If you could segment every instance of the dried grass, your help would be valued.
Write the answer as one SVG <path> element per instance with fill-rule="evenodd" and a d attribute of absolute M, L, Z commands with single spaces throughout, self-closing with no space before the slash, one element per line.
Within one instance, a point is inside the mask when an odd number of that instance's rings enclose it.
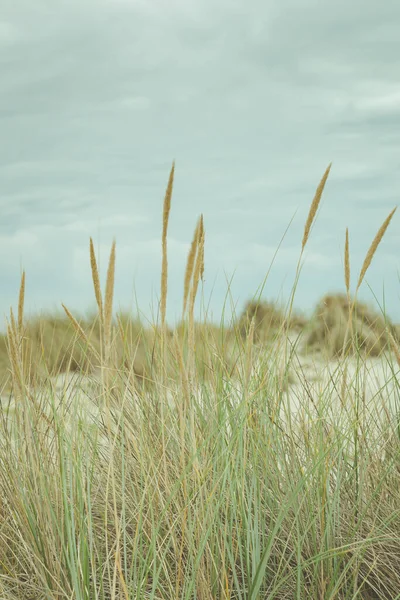
<path fill-rule="evenodd" d="M 93 282 L 96 301 L 98 306 L 99 314 L 102 323 L 104 318 L 103 311 L 103 306 L 99 275 L 98 270 L 94 247 L 92 238 L 90 238 L 90 259 L 92 278 Z"/>
<path fill-rule="evenodd" d="M 169 217 L 170 212 L 175 168 L 175 163 L 173 162 L 164 199 L 163 210 L 162 242 L 162 262 L 161 285 L 161 299 L 160 303 L 161 323 L 163 328 L 165 327 L 166 317 L 166 301 L 167 303 L 168 276 L 167 241 L 167 236 Z"/>
<path fill-rule="evenodd" d="M 15 391 L 16 389 L 21 394 L 23 394 L 24 387 L 18 346 L 18 341 L 15 335 L 15 330 L 12 325 L 8 324 L 7 329 L 7 335 L 8 349 L 10 360 L 12 377 Z"/>
<path fill-rule="evenodd" d="M 366 256 L 362 267 L 357 285 L 357 290 L 359 289 L 367 271 L 372 261 L 374 255 L 386 231 L 395 212 L 397 208 L 396 206 L 391 212 L 386 219 L 378 231 L 370 247 Z"/>
<path fill-rule="evenodd" d="M 107 274 L 105 294 L 104 321 L 104 353 L 106 366 L 109 366 L 111 350 L 112 317 L 112 315 L 115 274 L 115 251 L 116 243 L 114 239 L 111 250 Z"/>
<path fill-rule="evenodd" d="M 190 297 L 190 310 L 194 310 L 194 305 L 197 294 L 198 287 L 202 274 L 204 271 L 204 256 L 205 234 L 203 224 L 203 218 L 201 215 L 200 220 L 199 239 L 197 249 L 196 258 L 194 266 L 193 277 L 193 283 L 191 292 Z"/>
<path fill-rule="evenodd" d="M 255 314 L 251 320 L 249 329 L 246 341 L 245 362 L 245 390 L 248 391 L 251 376 L 253 361 L 254 334 L 255 328 Z"/>
<path fill-rule="evenodd" d="M 386 320 L 366 304 L 350 299 L 344 293 L 334 295 L 327 295 L 318 303 L 305 338 L 305 349 L 321 351 L 330 358 L 342 356 L 346 353 L 360 352 L 368 356 L 378 356 L 388 347 L 389 339 L 387 333 L 388 329 L 395 336 L 395 328 L 387 317 Z M 352 324 L 351 332 L 349 336 L 349 325 L 350 317 Z"/>
<path fill-rule="evenodd" d="M 331 169 L 332 163 L 330 163 L 327 168 L 317 188 L 314 198 L 312 202 L 306 222 L 304 232 L 302 243 L 302 252 L 306 245 L 309 238 L 310 231 L 316 215 L 320 202 L 325 185 Z"/>
<path fill-rule="evenodd" d="M 25 271 L 23 271 L 21 279 L 18 306 L 18 328 L 19 334 L 22 338 L 23 332 L 23 322 L 24 310 L 25 288 Z"/>
<path fill-rule="evenodd" d="M 248 334 L 250 325 L 254 318 L 254 343 L 267 343 L 273 340 L 282 330 L 285 325 L 288 331 L 293 330 L 299 331 L 305 327 L 307 320 L 299 314 L 293 313 L 288 318 L 283 309 L 273 302 L 251 300 L 247 302 L 239 318 L 236 326 L 242 338 L 246 338 Z"/>
<path fill-rule="evenodd" d="M 23 376 L 31 386 L 41 385 L 47 378 L 68 372 L 78 372 L 90 375 L 96 380 L 103 362 L 101 357 L 104 346 L 102 339 L 102 327 L 97 314 L 88 319 L 78 319 L 62 304 L 65 315 L 44 315 L 37 318 L 28 319 L 24 325 L 25 362 L 31 371 Z M 140 321 L 127 314 L 117 314 L 116 318 L 118 339 L 115 335 L 112 347 L 115 357 L 114 363 L 124 376 L 133 378 L 144 389 L 153 387 L 160 368 L 156 352 L 162 332 L 161 327 L 147 326 Z M 201 380 L 209 380 L 215 369 L 215 357 L 224 362 L 227 373 L 232 364 L 231 333 L 228 329 L 223 334 L 219 326 L 208 324 L 194 323 L 194 346 L 196 357 L 196 376 Z M 167 329 L 166 361 L 165 366 L 168 379 L 179 380 L 180 375 L 176 371 L 176 362 L 172 360 L 175 355 L 173 340 L 174 332 L 183 344 L 187 325 L 182 323 L 173 330 Z M 9 390 L 9 375 L 12 369 L 8 348 L 8 337 L 0 334 L 0 388 Z M 15 317 L 13 326 L 10 316 L 9 326 L 17 353 L 20 344 Z M 22 358 L 17 354 L 19 363 Z"/>
<path fill-rule="evenodd" d="M 41 429 L 36 405 L 32 419 L 16 420 L 14 439 L 1 419 L 1 494 L 3 555 L 2 597 L 128 598 L 129 594 L 183 598 L 230 597 L 265 597 L 278 590 L 278 597 L 350 597 L 358 594 L 364 598 L 394 598 L 399 588 L 398 489 L 399 440 L 397 423 L 390 423 L 375 412 L 369 414 L 362 391 L 357 389 L 345 365 L 342 381 L 313 390 L 299 364 L 299 380 L 304 386 L 297 412 L 291 410 L 285 420 L 280 415 L 288 364 L 269 366 L 265 359 L 258 373 L 259 358 L 276 355 L 254 345 L 256 333 L 284 330 L 283 324 L 303 326 L 303 322 L 266 303 L 249 303 L 242 322 L 245 339 L 236 358 L 243 359 L 243 377 L 235 381 L 219 368 L 224 359 L 223 328 L 194 322 L 194 303 L 204 268 L 204 232 L 202 219 L 188 285 L 190 352 L 209 371 L 217 372 L 211 386 L 199 386 L 200 395 L 194 395 L 179 335 L 186 335 L 186 321 L 170 337 L 166 335 L 165 303 L 160 335 L 174 362 L 177 385 L 169 385 L 171 396 L 161 419 L 154 408 L 166 388 L 158 371 L 169 368 L 169 363 L 157 364 L 153 393 L 137 396 L 128 385 L 109 389 L 113 412 L 106 429 L 102 406 L 95 427 L 82 427 L 82 420 L 70 421 L 72 404 L 55 406 L 52 398 L 43 400 L 52 405 L 52 416 Z M 371 354 L 384 330 L 400 364 L 395 328 L 364 305 L 351 301 L 348 235 L 346 231 L 345 276 L 347 295 L 326 296 L 318 313 L 321 346 L 331 334 L 334 349 L 346 344 L 344 332 L 353 310 L 358 347 Z M 106 286 L 104 315 L 96 260 L 91 242 L 91 266 L 100 319 L 79 323 L 63 304 L 73 341 L 79 336 L 86 344 L 81 360 L 88 360 L 89 343 L 103 349 L 103 332 L 109 345 L 116 336 L 112 315 L 115 263 L 115 241 L 111 250 Z M 138 350 L 150 364 L 160 331 L 141 328 L 129 318 L 117 315 L 120 343 L 112 348 L 121 377 L 128 368 L 128 383 Z M 21 290 L 17 321 L 11 309 L 7 332 L 8 348 L 15 390 L 26 393 L 21 352 L 24 294 Z M 49 352 L 47 329 L 64 330 L 59 321 L 47 320 L 35 329 L 30 322 L 24 323 L 24 339 L 36 349 L 31 361 Z M 256 571 L 248 564 L 250 550 L 258 551 L 269 521 L 274 522 L 269 537 L 269 564 L 257 558 Z M 337 391 L 343 404 L 354 410 L 354 414 L 334 410 Z M 169 206 L 163 227 L 163 260 L 166 268 L 166 236 Z M 63 346 L 69 369 L 73 363 L 68 345 Z M 162 296 L 166 303 L 167 273 L 162 281 Z M 51 342 L 60 351 L 58 337 L 53 331 Z M 304 245 L 317 210 L 312 213 Z M 154 364 L 144 366 L 146 378 Z M 97 392 L 88 397 L 97 403 Z M 364 368 L 358 365 L 356 379 Z M 236 331 L 229 333 L 238 341 Z"/>
<path fill-rule="evenodd" d="M 67 316 L 70 320 L 75 330 L 82 339 L 89 345 L 89 341 L 84 330 L 66 306 L 62 303 L 62 306 Z"/>
<path fill-rule="evenodd" d="M 189 295 L 190 285 L 192 278 L 196 256 L 197 251 L 201 235 L 202 221 L 202 214 L 198 220 L 193 237 L 190 249 L 187 260 L 184 279 L 184 288 L 183 305 L 182 318 L 183 320 L 186 311 L 187 303 Z"/>
<path fill-rule="evenodd" d="M 20 347 L 19 340 L 17 323 L 16 322 L 12 308 L 10 308 L 10 328 L 17 347 L 18 349 L 18 354 L 20 354 Z"/>
<path fill-rule="evenodd" d="M 202 243 L 200 249 L 201 253 L 200 272 L 200 278 L 203 282 L 204 277 L 205 263 L 204 259 L 205 239 L 205 233 L 204 226 L 203 215 L 201 215 L 200 220 L 200 238 L 198 239 L 202 240 Z"/>

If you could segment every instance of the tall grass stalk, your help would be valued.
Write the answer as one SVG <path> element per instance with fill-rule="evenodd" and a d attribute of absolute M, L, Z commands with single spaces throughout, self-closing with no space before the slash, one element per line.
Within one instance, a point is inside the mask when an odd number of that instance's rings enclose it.
<path fill-rule="evenodd" d="M 355 338 L 356 359 L 320 364 L 320 371 L 329 370 L 327 380 L 311 381 L 303 357 L 293 346 L 287 356 L 284 351 L 286 326 L 264 347 L 257 342 L 256 319 L 250 320 L 245 340 L 240 337 L 234 324 L 225 332 L 230 354 L 229 362 L 216 341 L 221 331 L 204 322 L 194 322 L 194 306 L 204 268 L 204 228 L 202 220 L 197 223 L 188 287 L 183 334 L 177 327 L 171 338 L 166 329 L 167 272 L 164 268 L 161 286 L 161 339 L 155 326 L 145 356 L 153 366 L 151 387 L 139 386 L 133 371 L 129 343 L 137 350 L 143 331 L 132 337 L 129 324 L 120 316 L 117 320 L 119 349 L 112 316 L 115 264 L 115 242 L 111 250 L 104 301 L 92 241 L 89 250 L 94 291 L 99 313 L 93 326 L 101 329 L 96 342 L 89 327 L 64 307 L 75 337 L 65 364 L 71 365 L 75 344 L 81 344 L 83 362 L 108 367 L 107 376 L 90 379 L 75 373 L 79 385 L 58 385 L 50 375 L 38 387 L 28 385 L 27 375 L 32 367 L 23 348 L 28 339 L 29 323 L 23 316 L 25 277 L 21 280 L 17 319 L 12 310 L 8 321 L 7 340 L 14 390 L 7 402 L 2 398 L 0 421 L 0 597 L 5 600 L 62 599 L 93 600 L 157 600 L 166 598 L 232 600 L 284 599 L 363 600 L 400 598 L 400 517 L 398 407 L 400 391 L 396 358 L 387 357 L 389 376 L 372 399 L 368 397 L 365 382 L 369 364 Z M 346 233 L 345 260 L 345 286 L 350 295 L 350 258 Z M 319 203 L 314 199 L 303 241 L 307 242 Z M 207 380 L 199 378 L 200 357 L 212 374 Z M 167 264 L 166 246 L 167 220 L 163 220 L 163 266 Z M 282 381 L 293 367 L 297 378 L 284 389 Z M 169 214 L 171 197 L 164 202 L 164 217 Z M 124 360 L 117 364 L 116 351 L 122 350 Z M 324 179 L 315 194 L 320 200 Z M 289 323 L 290 303 L 285 323 Z"/>
<path fill-rule="evenodd" d="M 192 279 L 193 273 L 197 250 L 199 245 L 199 241 L 201 237 L 202 225 L 202 220 L 203 218 L 201 214 L 198 220 L 194 233 L 190 249 L 188 256 L 187 261 L 185 272 L 184 283 L 183 306 L 182 315 L 182 321 L 184 321 L 188 300 L 189 296 L 190 286 Z"/>

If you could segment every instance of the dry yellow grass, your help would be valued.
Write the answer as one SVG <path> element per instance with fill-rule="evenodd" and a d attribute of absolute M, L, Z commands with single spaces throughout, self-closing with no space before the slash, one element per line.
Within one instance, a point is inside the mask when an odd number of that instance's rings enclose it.
<path fill-rule="evenodd" d="M 110 253 L 107 274 L 105 292 L 105 300 L 103 305 L 100 282 L 94 248 L 92 238 L 90 238 L 90 263 L 95 295 L 99 313 L 98 317 L 99 325 L 99 351 L 90 343 L 85 331 L 64 304 L 61 305 L 78 335 L 83 339 L 91 353 L 95 356 L 102 371 L 103 376 L 103 380 L 108 386 L 111 363 L 113 321 L 113 301 L 115 277 L 116 245 L 115 239 L 113 242 Z"/>
<path fill-rule="evenodd" d="M 164 199 L 163 210 L 162 242 L 162 261 L 161 284 L 161 299 L 160 303 L 161 323 L 163 328 L 165 327 L 166 317 L 167 287 L 168 289 L 168 270 L 167 247 L 167 234 L 173 186 L 174 177 L 175 163 L 173 163 L 170 173 L 168 184 Z"/>
<path fill-rule="evenodd" d="M 188 286 L 189 317 L 169 337 L 163 303 L 161 327 L 143 328 L 126 315 L 117 315 L 118 337 L 112 312 L 115 268 L 115 241 L 111 250 L 106 284 L 104 312 L 94 250 L 91 242 L 91 267 L 100 318 L 79 321 L 64 307 L 67 318 L 35 324 L 23 320 L 24 275 L 21 282 L 17 321 L 11 309 L 7 335 L 15 396 L 26 394 L 22 337 L 36 369 L 43 358 L 47 365 L 83 369 L 83 361 L 91 362 L 89 343 L 100 355 L 105 345 L 122 384 L 107 388 L 107 412 L 99 401 L 98 389 L 88 388 L 87 400 L 96 405 L 95 422 L 86 421 L 86 406 L 82 401 L 82 414 L 66 396 L 56 405 L 44 386 L 31 395 L 28 403 L 16 403 L 15 424 L 9 432 L 8 419 L 1 419 L 1 536 L 6 548 L 1 557 L 0 596 L 6 598 L 126 598 L 130 595 L 172 598 L 248 598 L 281 597 L 394 599 L 399 589 L 399 550 L 398 479 L 399 453 L 398 414 L 381 416 L 388 392 L 386 384 L 380 389 L 379 401 L 372 408 L 365 394 L 366 380 L 355 386 L 365 366 L 360 360 L 353 375 L 350 361 L 345 365 L 342 379 L 328 372 L 330 383 L 313 386 L 298 360 L 296 398 L 284 396 L 294 356 L 280 364 L 280 342 L 267 349 L 254 343 L 257 331 L 286 333 L 291 326 L 304 327 L 304 321 L 274 306 L 258 302 L 248 305 L 244 318 L 245 344 L 234 331 L 194 321 L 194 304 L 204 269 L 204 230 L 201 218 Z M 347 344 L 343 332 L 353 312 L 359 348 L 371 354 L 384 330 L 400 364 L 395 329 L 350 297 L 350 262 L 347 230 L 345 252 L 345 279 L 347 295 L 325 297 L 319 313 L 320 330 L 333 329 L 334 347 Z M 162 300 L 167 301 L 167 268 L 166 238 L 170 199 L 164 204 Z M 135 377 L 138 351 L 143 352 L 143 377 L 155 387 L 138 398 Z M 228 339 L 232 337 L 238 352 L 229 358 L 240 367 L 238 379 L 224 369 Z M 202 370 L 213 377 L 211 385 L 191 387 L 191 378 Z M 303 241 L 305 246 L 321 194 L 309 215 L 310 222 Z M 85 346 L 80 355 L 76 351 L 78 334 Z M 190 328 L 189 348 L 180 342 Z M 168 403 L 161 402 L 161 419 L 157 409 L 168 388 Z M 60 336 L 68 325 L 68 335 L 60 348 Z M 346 410 L 336 411 L 336 394 Z M 159 343 L 163 344 L 162 362 L 157 362 Z M 195 357 L 196 374 L 187 370 Z M 267 540 L 269 555 L 261 550 Z"/>
<path fill-rule="evenodd" d="M 232 370 L 239 349 L 235 343 L 235 333 L 233 329 L 223 329 L 218 325 L 207 322 L 194 322 L 193 329 L 191 334 L 192 338 L 191 344 L 195 349 L 195 357 L 194 366 L 197 376 L 200 381 L 209 381 L 214 378 L 216 370 L 220 369 L 227 374 Z M 189 337 L 188 332 L 188 323 L 186 321 L 178 323 L 174 332 L 178 339 L 184 356 L 188 356 L 189 352 L 188 348 L 189 344 L 185 345 L 184 341 Z M 189 367 L 188 360 L 185 363 L 187 372 Z"/>
<path fill-rule="evenodd" d="M 351 308 L 350 297 L 350 262 L 349 239 L 349 235 L 348 228 L 346 228 L 345 248 L 344 259 L 344 266 L 345 284 L 347 296 L 348 304 Z M 348 322 L 346 327 L 345 336 L 343 341 L 342 356 L 343 361 L 345 354 L 348 347 L 348 340 L 350 335 L 351 340 L 354 340 L 353 323 L 353 308 L 349 309 Z"/>
<path fill-rule="evenodd" d="M 388 347 L 389 339 L 387 333 L 388 328 L 395 337 L 395 328 L 388 318 L 384 320 L 383 316 L 373 310 L 366 304 L 350 299 L 346 294 L 327 295 L 318 303 L 305 338 L 305 346 L 307 350 L 320 350 L 330 358 L 341 356 L 347 353 L 359 351 L 368 356 L 378 356 Z M 350 318 L 352 327 L 350 331 L 349 325 Z"/>
<path fill-rule="evenodd" d="M 266 343 L 271 341 L 281 332 L 283 327 L 286 326 L 287 331 L 294 330 L 300 330 L 305 327 L 307 320 L 299 314 L 295 313 L 287 316 L 282 308 L 273 302 L 261 301 L 252 301 L 246 303 L 244 309 L 239 318 L 236 326 L 242 338 L 246 338 L 252 321 L 254 318 L 254 343 Z"/>
<path fill-rule="evenodd" d="M 98 377 L 102 362 L 101 356 L 103 345 L 101 332 L 102 327 L 97 314 L 90 318 L 76 318 L 65 305 L 62 305 L 65 315 L 45 315 L 27 320 L 24 324 L 24 362 L 27 366 L 27 371 L 24 375 L 24 380 L 31 386 L 41 385 L 49 377 L 55 377 L 62 373 L 71 372 L 78 372 Z M 152 387 L 159 374 L 159 357 L 158 350 L 162 332 L 161 327 L 149 326 L 127 314 L 116 314 L 117 332 L 113 347 L 116 367 L 123 373 L 142 387 L 147 388 Z M 218 325 L 194 323 L 195 371 L 198 378 L 202 381 L 213 377 L 216 356 L 225 361 L 224 369 L 228 372 L 232 364 L 231 333 L 228 329 L 223 333 Z M 2 394 L 7 392 L 12 388 L 11 376 L 13 367 L 10 361 L 9 344 L 13 346 L 14 366 L 22 364 L 19 352 L 19 339 L 10 320 L 9 327 L 9 341 L 7 335 L 0 335 L 0 390 Z M 180 377 L 173 338 L 175 333 L 182 344 L 187 326 L 181 323 L 173 330 L 167 328 L 166 357 L 166 372 L 168 378 L 179 381 Z M 14 371 L 20 380 L 18 368 Z"/>
<path fill-rule="evenodd" d="M 367 271 L 372 261 L 374 255 L 386 231 L 395 212 L 397 208 L 396 206 L 391 212 L 386 219 L 378 231 L 368 251 L 361 269 L 357 286 L 357 290 L 359 289 Z"/>
<path fill-rule="evenodd" d="M 90 259 L 92 278 L 94 289 L 96 301 L 97 302 L 100 319 L 103 322 L 104 317 L 103 312 L 103 306 L 101 290 L 100 282 L 97 264 L 94 248 L 93 241 L 90 237 Z"/>
<path fill-rule="evenodd" d="M 83 342 L 83 348 L 76 345 L 72 333 L 67 333 L 64 325 L 42 321 L 41 324 L 27 323 L 25 328 L 27 356 L 40 357 L 47 349 L 49 373 L 53 374 L 65 368 L 78 369 L 87 370 L 90 362 L 91 368 L 111 359 L 113 321 L 112 312 L 115 270 L 115 240 L 111 249 L 107 275 L 104 306 L 101 290 L 97 263 L 92 238 L 90 238 L 90 262 L 95 295 L 100 317 L 98 327 L 75 319 L 68 309 L 62 305 L 75 331 Z M 212 371 L 213 351 L 220 344 L 215 342 L 218 336 L 216 332 L 205 334 L 207 327 L 201 328 L 194 320 L 194 307 L 199 283 L 204 271 L 204 224 L 202 214 L 198 220 L 187 261 L 184 286 L 184 313 L 189 303 L 189 373 L 203 376 Z M 124 368 L 133 370 L 136 377 L 148 382 L 152 381 L 157 353 L 157 327 L 151 333 L 143 327 L 128 340 L 118 320 L 121 345 L 114 347 L 115 360 L 124 364 Z M 303 329 L 307 320 L 295 315 L 288 317 L 274 304 L 249 302 L 238 322 L 240 333 L 246 338 L 252 321 L 254 343 L 270 341 L 281 331 L 284 325 L 290 328 Z M 18 304 L 18 322 L 11 311 L 7 337 L 14 366 L 2 358 L 3 374 L 11 368 L 17 375 L 16 364 L 22 365 L 22 341 L 25 288 L 25 272 L 22 272 Z M 382 332 L 382 321 L 367 318 L 367 312 L 357 305 L 356 334 L 362 337 L 362 346 L 372 353 L 381 351 L 389 339 Z M 161 301 L 161 333 L 166 326 L 167 264 L 167 233 L 175 166 L 173 162 L 164 201 L 162 238 L 163 258 Z M 334 338 L 333 347 L 340 346 L 343 332 L 345 318 L 351 320 L 351 304 L 348 297 L 346 308 L 341 300 L 333 311 L 336 315 L 333 319 L 334 325 L 328 329 Z M 310 209 L 305 228 L 302 247 L 306 244 L 330 170 L 329 164 L 318 187 Z M 358 287 L 361 283 L 383 236 L 394 214 L 395 208 L 389 215 L 374 238 L 361 270 Z M 346 290 L 349 298 L 350 281 L 349 234 L 346 228 L 345 257 L 345 278 Z M 309 345 L 314 345 L 313 339 L 317 339 L 317 346 L 325 347 L 327 342 L 325 334 L 318 335 L 314 330 L 308 336 Z M 58 357 L 73 347 L 73 357 L 69 365 Z M 164 365 L 168 364 L 167 355 L 171 349 L 166 331 L 164 342 Z M 332 316 L 321 315 L 325 331 Z M 219 348 L 227 361 L 230 350 Z M 151 362 L 146 355 L 147 349 L 151 350 Z M 169 376 L 174 376 L 173 368 L 168 367 Z M 395 329 L 391 329 L 393 337 L 398 337 Z M 39 365 L 40 360 L 34 359 L 35 364 Z M 43 369 L 38 367 L 37 371 L 43 373 Z M 346 348 L 346 339 L 341 346 Z M 195 368 L 195 354 L 198 360 Z M 86 361 L 83 353 L 89 357 Z M 58 343 L 58 351 L 54 350 Z"/>
<path fill-rule="evenodd" d="M 114 239 L 111 250 L 107 274 L 105 294 L 104 319 L 104 353 L 106 366 L 109 366 L 111 350 L 112 317 L 115 272 L 115 251 L 116 243 Z"/>
<path fill-rule="evenodd" d="M 200 220 L 200 238 L 198 239 L 202 240 L 201 251 L 200 273 L 200 277 L 203 282 L 204 277 L 204 273 L 205 267 L 204 259 L 205 239 L 205 233 L 204 226 L 203 215 L 201 215 Z"/>
<path fill-rule="evenodd" d="M 13 330 L 12 325 L 9 324 L 7 327 L 7 331 L 8 351 L 10 359 L 11 367 L 12 378 L 15 390 L 22 394 L 24 387 L 23 379 L 21 369 L 20 359 L 18 346 L 18 342 L 15 336 L 15 332 Z"/>
<path fill-rule="evenodd" d="M 18 354 L 20 355 L 21 353 L 20 342 L 18 334 L 18 330 L 12 307 L 11 309 L 10 307 L 10 329 L 16 344 L 16 346 L 18 349 Z"/>
<path fill-rule="evenodd" d="M 17 324 L 12 307 L 10 309 L 10 319 L 7 330 L 9 348 L 10 348 L 11 369 L 14 385 L 22 393 L 26 376 L 26 368 L 23 354 L 24 350 L 23 346 L 22 327 L 22 323 L 20 328 Z M 21 305 L 21 292 L 19 306 Z M 19 312 L 21 311 L 21 316 L 23 311 L 19 308 Z M 22 315 L 21 317 L 21 323 L 22 321 Z"/>
<path fill-rule="evenodd" d="M 345 329 L 344 338 L 342 346 L 342 360 L 346 353 L 354 349 L 354 342 L 356 333 L 354 329 L 353 315 L 357 299 L 357 294 L 367 271 L 372 261 L 374 255 L 385 233 L 396 210 L 395 207 L 385 220 L 375 236 L 364 260 L 360 273 L 353 301 L 349 308 L 348 320 Z M 348 231 L 346 228 L 345 259 L 345 279 L 348 301 L 350 300 L 350 265 L 349 252 Z M 378 343 L 372 346 L 378 348 L 377 353 L 381 352 L 379 343 Z M 386 346 L 387 340 L 384 341 Z"/>
<path fill-rule="evenodd" d="M 89 341 L 84 330 L 66 306 L 62 303 L 62 306 L 67 316 L 70 320 L 75 330 L 82 339 L 89 345 Z"/>
<path fill-rule="evenodd" d="M 189 301 L 189 316 L 188 331 L 189 369 L 189 376 L 194 376 L 195 360 L 195 352 L 196 350 L 195 345 L 194 322 L 194 307 L 199 283 L 202 270 L 204 267 L 204 232 L 202 216 L 201 215 L 199 231 L 199 236 L 193 274 L 193 281 Z"/>
<path fill-rule="evenodd" d="M 302 243 L 302 251 L 303 251 L 307 243 L 312 225 L 315 218 L 325 185 L 331 169 L 332 163 L 330 163 L 327 168 L 318 186 L 312 203 L 309 212 L 305 225 L 304 233 Z"/>
<path fill-rule="evenodd" d="M 245 390 L 248 391 L 249 384 L 251 376 L 252 367 L 253 359 L 254 335 L 255 327 L 255 316 L 253 316 L 251 320 L 249 329 L 246 341 L 245 362 Z"/>
<path fill-rule="evenodd" d="M 190 310 L 194 310 L 194 305 L 197 294 L 199 282 L 200 282 L 201 276 L 204 270 L 204 256 L 205 234 L 203 224 L 203 218 L 201 215 L 200 220 L 199 237 L 196 256 L 193 273 L 193 281 L 192 288 L 190 296 Z"/>
<path fill-rule="evenodd" d="M 20 337 L 22 338 L 23 332 L 23 320 L 24 310 L 25 288 L 25 271 L 23 271 L 21 279 L 18 306 L 18 329 Z"/>
<path fill-rule="evenodd" d="M 183 303 L 182 320 L 184 317 L 186 310 L 189 294 L 190 285 L 192 278 L 194 267 L 197 250 L 199 244 L 199 240 L 201 235 L 202 215 L 198 219 L 193 237 L 190 249 L 187 260 L 184 279 L 184 288 Z"/>

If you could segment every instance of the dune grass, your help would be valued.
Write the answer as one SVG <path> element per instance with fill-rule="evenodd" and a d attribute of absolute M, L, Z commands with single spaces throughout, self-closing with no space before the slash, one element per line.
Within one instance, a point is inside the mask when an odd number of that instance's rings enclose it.
<path fill-rule="evenodd" d="M 281 333 L 285 326 L 287 331 L 301 331 L 307 326 L 307 319 L 299 313 L 292 313 L 288 319 L 283 307 L 280 307 L 276 302 L 272 302 L 251 300 L 246 305 L 239 319 L 238 326 L 241 334 L 245 339 L 248 334 L 251 322 L 254 320 L 254 341 L 265 344 L 274 340 L 275 337 Z"/>
<path fill-rule="evenodd" d="M 194 307 L 204 267 L 204 219 L 198 220 L 184 278 L 185 295 L 182 322 L 171 332 L 164 321 L 167 296 L 167 228 L 172 196 L 173 165 L 163 207 L 161 329 L 144 327 L 129 315 L 112 315 L 116 245 L 112 244 L 104 303 L 92 240 L 89 251 L 98 314 L 91 320 L 78 319 L 66 308 L 66 317 L 52 324 L 50 317 L 30 323 L 24 321 L 25 274 L 21 281 L 17 320 L 11 311 L 5 340 L 10 370 L 10 396 L 0 412 L 0 597 L 5 600 L 226 599 L 400 599 L 400 489 L 398 483 L 400 456 L 398 346 L 394 328 L 388 332 L 393 352 L 381 347 L 389 378 L 371 403 L 366 400 L 363 377 L 368 360 L 360 336 L 353 336 L 349 323 L 355 324 L 362 308 L 350 298 L 349 236 L 345 236 L 347 309 L 341 297 L 339 306 L 355 350 L 353 360 L 346 350 L 346 330 L 334 375 L 317 393 L 302 370 L 298 352 L 298 334 L 306 325 L 293 313 L 291 301 L 286 312 L 267 304 L 251 303 L 228 329 L 194 321 Z M 300 257 L 308 240 L 329 171 L 329 166 L 315 195 L 306 224 Z M 52 377 L 66 368 L 75 369 L 77 380 L 87 387 L 64 385 L 58 390 Z M 290 401 L 290 372 L 297 374 L 297 410 Z M 89 382 L 82 375 L 98 370 L 100 376 Z M 32 385 L 33 373 L 41 373 L 39 385 Z M 396 402 L 389 406 L 389 383 Z M 364 278 L 371 255 L 360 271 Z"/>
<path fill-rule="evenodd" d="M 340 355 L 344 352 L 355 354 L 361 352 L 366 356 L 380 356 L 390 345 L 390 334 L 398 341 L 398 332 L 388 316 L 382 314 L 366 304 L 354 300 L 347 294 L 330 294 L 321 299 L 307 328 L 305 339 L 305 344 L 308 350 L 315 350 L 323 352 L 329 359 Z M 348 333 L 348 324 L 351 319 L 351 334 Z"/>

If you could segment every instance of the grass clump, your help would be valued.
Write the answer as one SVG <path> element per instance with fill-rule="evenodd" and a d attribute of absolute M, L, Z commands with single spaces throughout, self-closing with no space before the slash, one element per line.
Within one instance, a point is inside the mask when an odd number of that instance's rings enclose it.
<path fill-rule="evenodd" d="M 107 600 L 156 599 L 275 600 L 312 598 L 328 600 L 392 600 L 400 596 L 400 493 L 398 482 L 400 458 L 398 366 L 387 360 L 388 381 L 382 385 L 377 398 L 367 399 L 363 376 L 366 364 L 361 350 L 367 343 L 359 336 L 354 337 L 358 360 L 351 363 L 347 355 L 340 355 L 337 369 L 326 386 L 312 387 L 289 332 L 304 323 L 293 321 L 291 306 L 286 313 L 268 304 L 247 305 L 244 320 L 227 329 L 194 320 L 193 308 L 204 269 L 204 228 L 202 218 L 197 223 L 184 280 L 185 295 L 182 321 L 174 331 L 167 330 L 165 319 L 167 292 L 167 228 L 172 190 L 172 170 L 165 200 L 162 239 L 161 326 L 145 327 L 128 315 L 112 315 L 116 252 L 112 245 L 104 302 L 91 241 L 90 260 L 98 313 L 93 319 L 79 320 L 66 308 L 66 319 L 42 325 L 40 337 L 23 316 L 24 277 L 21 283 L 18 317 L 11 310 L 5 344 L 9 357 L 12 394 L 0 411 L 0 597 L 5 600 Z M 76 361 L 77 369 L 99 368 L 98 385 L 85 390 L 57 389 L 46 381 L 32 389 L 27 374 L 35 370 L 38 351 L 51 372 Z M 324 298 L 325 322 L 338 323 L 335 311 L 357 332 L 360 318 L 374 334 L 380 330 L 374 316 L 348 295 Z M 301 254 L 308 239 L 328 173 L 329 167 L 315 196 L 305 230 Z M 265 347 L 257 342 L 264 327 L 267 332 L 281 330 Z M 298 373 L 295 394 L 286 384 L 291 367 Z M 152 385 L 137 387 L 137 360 L 144 365 L 141 377 Z M 397 341 L 391 333 L 390 342 L 398 354 Z M 55 336 L 64 327 L 63 343 Z"/>
<path fill-rule="evenodd" d="M 361 351 L 364 356 L 377 357 L 390 347 L 389 332 L 398 339 L 398 334 L 395 327 L 388 317 L 385 317 L 366 304 L 358 301 L 355 302 L 345 294 L 331 294 L 323 297 L 316 307 L 305 337 L 305 347 L 309 350 L 321 351 L 329 358 L 338 358 L 344 351 L 354 353 Z M 346 338 L 346 332 L 352 310 L 352 336 Z"/>
<path fill-rule="evenodd" d="M 254 318 L 254 339 L 256 343 L 265 343 L 272 340 L 281 332 L 284 325 L 287 330 L 295 332 L 304 328 L 307 322 L 302 315 L 294 313 L 288 317 L 283 308 L 279 307 L 275 302 L 260 301 L 252 300 L 247 302 L 243 311 L 239 318 L 237 326 L 243 339 L 247 336 L 251 322 Z"/>
<path fill-rule="evenodd" d="M 45 314 L 28 320 L 24 323 L 23 336 L 23 350 L 26 364 L 29 368 L 26 373 L 26 381 L 32 386 L 40 386 L 48 377 L 56 377 L 63 373 L 98 374 L 100 367 L 101 337 L 98 317 L 71 320 L 72 314 L 63 316 L 59 314 Z M 135 375 L 144 380 L 149 374 L 148 356 L 154 343 L 154 329 L 146 328 L 140 320 L 122 314 L 117 316 L 113 325 L 116 330 L 119 322 L 119 338 L 115 345 L 116 350 L 116 366 L 133 368 Z M 4 391 L 9 391 L 11 384 L 10 374 L 11 364 L 5 336 L 0 336 L 0 379 Z"/>

